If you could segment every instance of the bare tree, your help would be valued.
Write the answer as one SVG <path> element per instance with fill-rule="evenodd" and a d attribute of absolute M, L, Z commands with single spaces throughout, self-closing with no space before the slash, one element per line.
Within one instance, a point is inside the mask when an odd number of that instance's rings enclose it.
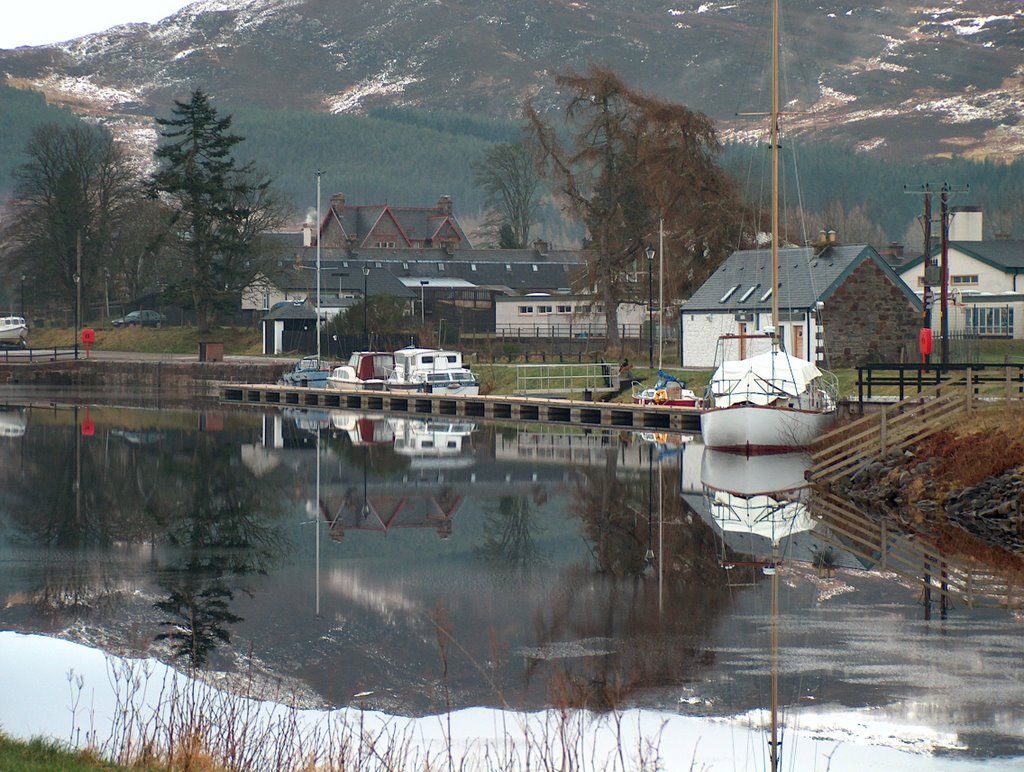
<path fill-rule="evenodd" d="M 539 191 L 540 179 L 535 167 L 532 152 L 525 142 L 498 144 L 487 150 L 481 160 L 473 163 L 474 182 L 485 194 L 484 202 L 488 212 L 483 224 L 486 237 L 501 248 L 524 248 L 528 245 L 530 230 L 535 221 L 540 203 Z"/>
<path fill-rule="evenodd" d="M 605 310 L 609 344 L 618 344 L 617 307 L 625 300 L 639 298 L 640 288 L 625 281 L 631 270 L 639 271 L 645 248 L 656 238 L 660 220 L 664 222 L 668 238 L 667 252 L 673 257 L 666 267 L 672 278 L 671 292 L 681 292 L 701 282 L 738 238 L 734 224 L 741 208 L 736 201 L 735 187 L 716 162 L 719 145 L 711 118 L 680 105 L 668 103 L 627 87 L 614 72 L 593 65 L 584 76 L 573 73 L 556 78 L 557 85 L 572 94 L 564 111 L 570 139 L 566 141 L 529 103 L 525 109 L 543 173 L 554 180 L 568 210 L 584 223 L 593 258 L 587 268 L 587 280 L 600 296 Z"/>
<path fill-rule="evenodd" d="M 116 268 L 124 229 L 142 196 L 141 180 L 124 152 L 105 128 L 83 124 L 60 126 L 50 124 L 39 127 L 33 133 L 25 151 L 29 160 L 15 171 L 14 216 L 8 233 L 14 247 L 12 267 L 29 277 L 34 297 L 65 305 L 74 303 L 76 296 L 75 274 L 79 272 L 83 299 L 98 299 L 104 285 L 99 277 Z"/>

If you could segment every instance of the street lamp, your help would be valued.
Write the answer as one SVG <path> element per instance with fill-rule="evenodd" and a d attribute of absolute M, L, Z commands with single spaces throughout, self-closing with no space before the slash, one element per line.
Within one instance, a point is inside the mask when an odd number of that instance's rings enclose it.
<path fill-rule="evenodd" d="M 362 272 L 364 277 L 363 308 L 363 318 L 364 350 L 368 351 L 370 347 L 369 342 L 367 318 L 368 296 L 368 286 L 367 284 L 370 268 L 368 264 L 362 265 Z"/>
<path fill-rule="evenodd" d="M 427 280 L 420 280 L 421 292 L 421 327 L 425 325 L 425 287 L 430 282 Z"/>
<path fill-rule="evenodd" d="M 649 368 L 653 368 L 653 259 L 655 255 L 654 247 L 649 245 L 645 251 L 646 256 L 648 260 L 649 271 L 648 322 L 649 356 Z"/>
<path fill-rule="evenodd" d="M 75 272 L 72 277 L 75 285 L 74 319 L 75 327 L 74 342 L 75 356 L 76 360 L 78 356 L 78 345 L 80 322 L 80 309 L 81 277 L 79 273 Z"/>

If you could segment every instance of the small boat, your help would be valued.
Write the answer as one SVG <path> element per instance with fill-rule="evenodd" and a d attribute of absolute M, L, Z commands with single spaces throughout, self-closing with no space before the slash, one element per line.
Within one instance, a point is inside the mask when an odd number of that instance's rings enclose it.
<path fill-rule="evenodd" d="M 394 368 L 385 381 L 385 389 L 393 391 L 409 391 L 429 393 L 442 393 L 454 396 L 474 396 L 479 394 L 480 381 L 463 363 L 463 358 L 460 352 L 448 350 L 408 347 L 394 352 Z"/>
<path fill-rule="evenodd" d="M 26 347 L 28 331 L 27 323 L 23 317 L 13 316 L 0 317 L 0 345 Z"/>
<path fill-rule="evenodd" d="M 686 387 L 686 383 L 671 375 L 659 369 L 658 378 L 653 387 L 644 387 L 639 382 L 633 381 L 633 403 L 639 405 L 664 405 L 672 407 L 697 407 L 698 399 L 696 393 Z"/>
<path fill-rule="evenodd" d="M 394 370 L 395 358 L 393 352 L 359 351 L 351 354 L 347 364 L 334 368 L 327 378 L 327 388 L 342 391 L 375 390 L 384 390 L 386 377 Z"/>
<path fill-rule="evenodd" d="M 724 361 L 713 374 L 703 401 L 706 412 L 700 417 L 704 443 L 708 448 L 749 454 L 784 453 L 806 448 L 836 419 L 835 376 L 824 373 L 813 363 L 788 354 L 774 344 L 774 337 L 769 329 L 766 337 L 772 341 L 771 350 L 744 359 Z"/>
<path fill-rule="evenodd" d="M 316 388 L 325 388 L 327 384 L 327 379 L 333 369 L 329 363 L 315 356 L 303 357 L 296 362 L 292 369 L 285 372 L 279 381 L 280 385 Z"/>

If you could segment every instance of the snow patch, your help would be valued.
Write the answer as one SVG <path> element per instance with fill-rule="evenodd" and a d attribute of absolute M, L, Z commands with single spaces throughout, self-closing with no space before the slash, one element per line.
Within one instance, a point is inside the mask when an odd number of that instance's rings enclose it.
<path fill-rule="evenodd" d="M 393 80 L 391 73 L 385 71 L 352 86 L 341 93 L 325 98 L 324 103 L 329 112 L 336 114 L 358 111 L 363 101 L 371 97 L 404 93 L 406 87 L 417 82 L 417 78 L 409 76 Z"/>

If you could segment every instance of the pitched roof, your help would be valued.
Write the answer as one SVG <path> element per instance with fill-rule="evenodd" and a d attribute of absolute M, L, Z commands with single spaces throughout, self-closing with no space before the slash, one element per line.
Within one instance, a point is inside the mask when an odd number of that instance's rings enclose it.
<path fill-rule="evenodd" d="M 827 300 L 858 265 L 867 260 L 872 261 L 897 284 L 912 301 L 917 297 L 871 246 L 863 244 L 829 246 L 818 252 L 809 246 L 779 249 L 779 307 L 786 310 L 809 309 L 817 302 Z M 740 312 L 765 312 L 771 309 L 771 297 L 767 293 L 771 285 L 771 251 L 766 249 L 735 251 L 694 294 L 682 307 L 685 312 L 719 311 Z"/>
<path fill-rule="evenodd" d="M 332 218 L 338 222 L 346 236 L 354 237 L 361 246 L 366 246 L 365 241 L 379 222 L 383 219 L 389 218 L 393 220 L 399 231 L 409 242 L 421 243 L 428 239 L 435 239 L 440 231 L 445 230 L 444 236 L 449 238 L 453 236 L 466 246 L 470 246 L 470 241 L 455 217 L 440 207 L 401 207 L 388 204 L 354 205 L 337 206 L 332 204 L 325 218 L 325 223 Z"/>
<path fill-rule="evenodd" d="M 949 247 L 991 266 L 1008 273 L 1024 272 L 1024 240 L 997 239 L 986 241 L 954 241 L 949 243 Z M 924 259 L 923 254 L 897 267 L 898 272 L 902 273 L 921 264 Z M 941 247 L 935 247 L 930 254 L 933 259 L 941 254 Z"/>

